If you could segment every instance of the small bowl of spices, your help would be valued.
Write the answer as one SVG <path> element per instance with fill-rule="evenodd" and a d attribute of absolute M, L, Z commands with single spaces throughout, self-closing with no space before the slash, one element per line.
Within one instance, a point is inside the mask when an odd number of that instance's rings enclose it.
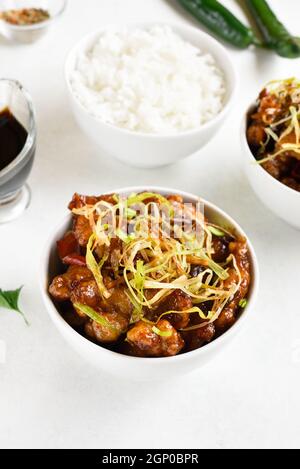
<path fill-rule="evenodd" d="M 14 80 L 6 79 L 0 79 L 0 223 L 6 223 L 19 217 L 29 205 L 31 196 L 29 188 L 26 183 L 32 168 L 36 147 L 36 123 L 32 100 L 29 94 L 20 83 Z"/>
<path fill-rule="evenodd" d="M 55 20 L 59 18 L 65 10 L 67 4 L 67 0 L 54 0 L 48 1 L 38 0 L 26 1 L 0 0 L 0 33 L 8 39 L 20 43 L 31 43 L 41 38 L 48 30 Z"/>

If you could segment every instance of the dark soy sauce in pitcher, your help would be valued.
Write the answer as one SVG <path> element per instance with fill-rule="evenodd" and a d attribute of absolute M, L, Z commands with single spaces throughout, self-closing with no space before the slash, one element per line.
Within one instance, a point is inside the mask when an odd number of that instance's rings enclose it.
<path fill-rule="evenodd" d="M 8 108 L 6 108 L 0 112 L 0 171 L 9 165 L 20 153 L 24 147 L 28 136 L 28 134 L 26 130 L 14 116 Z"/>

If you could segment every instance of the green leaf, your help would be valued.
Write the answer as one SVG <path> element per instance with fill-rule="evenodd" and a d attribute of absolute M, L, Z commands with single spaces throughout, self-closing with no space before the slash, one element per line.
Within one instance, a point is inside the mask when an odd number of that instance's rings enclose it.
<path fill-rule="evenodd" d="M 19 289 L 11 291 L 4 291 L 0 289 L 0 307 L 8 309 L 16 312 L 20 314 L 23 318 L 27 326 L 28 325 L 30 324 L 24 314 L 19 307 L 19 300 L 21 292 L 21 291 L 23 287 L 20 287 Z"/>

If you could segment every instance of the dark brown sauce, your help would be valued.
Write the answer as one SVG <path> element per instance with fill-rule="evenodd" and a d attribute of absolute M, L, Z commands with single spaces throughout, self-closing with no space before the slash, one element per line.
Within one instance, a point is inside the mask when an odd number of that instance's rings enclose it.
<path fill-rule="evenodd" d="M 0 171 L 6 167 L 17 157 L 24 147 L 27 139 L 28 133 L 20 123 L 13 115 L 9 109 L 6 108 L 0 112 Z"/>

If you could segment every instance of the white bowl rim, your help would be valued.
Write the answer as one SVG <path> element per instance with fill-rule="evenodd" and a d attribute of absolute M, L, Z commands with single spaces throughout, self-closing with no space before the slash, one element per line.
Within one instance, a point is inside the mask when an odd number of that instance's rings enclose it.
<path fill-rule="evenodd" d="M 248 155 L 253 159 L 253 164 L 256 164 L 257 169 L 262 173 L 263 173 L 268 180 L 272 180 L 274 185 L 278 187 L 281 190 L 292 195 L 292 194 L 300 200 L 300 192 L 293 189 L 279 181 L 270 174 L 259 164 L 258 164 L 256 159 L 251 150 L 248 143 L 246 131 L 247 131 L 247 124 L 248 116 L 252 109 L 255 105 L 256 101 L 254 101 L 251 105 L 247 107 L 246 115 L 243 118 L 241 128 L 241 138 L 242 142 L 246 147 Z"/>
<path fill-rule="evenodd" d="M 234 64 L 229 53 L 223 45 L 213 37 L 201 30 L 191 25 L 184 25 L 180 23 L 166 21 L 162 22 L 156 21 L 151 22 L 112 23 L 87 34 L 78 41 L 71 49 L 68 53 L 65 62 L 64 72 L 66 85 L 71 96 L 82 111 L 97 122 L 110 129 L 115 129 L 123 134 L 137 137 L 153 139 L 168 139 L 172 138 L 177 139 L 196 135 L 209 129 L 221 122 L 231 108 L 237 94 L 238 84 L 238 75 Z M 227 102 L 220 112 L 215 117 L 198 128 L 176 133 L 159 134 L 134 131 L 108 123 L 102 120 L 88 111 L 86 107 L 82 104 L 74 92 L 70 82 L 69 71 L 69 64 L 73 56 L 80 47 L 83 44 L 90 39 L 95 38 L 102 32 L 112 28 L 139 27 L 143 29 L 149 28 L 152 26 L 168 26 L 175 30 L 189 30 L 194 33 L 198 34 L 199 38 L 204 38 L 212 43 L 215 48 L 222 52 L 233 77 L 231 85 L 232 90 L 229 95 L 229 86 L 227 90 L 228 94 Z M 220 69 L 225 73 L 224 69 Z"/>
<path fill-rule="evenodd" d="M 44 302 L 47 307 L 47 311 L 54 323 L 59 327 L 63 327 L 66 333 L 75 341 L 80 345 L 84 346 L 95 352 L 98 350 L 99 354 L 105 355 L 115 360 L 136 362 L 141 363 L 147 366 L 154 363 L 166 362 L 169 363 L 188 359 L 192 356 L 200 356 L 220 346 L 231 336 L 238 330 L 248 317 L 247 311 L 254 308 L 258 294 L 260 274 L 258 260 L 254 248 L 252 244 L 239 224 L 232 219 L 228 214 L 214 204 L 200 197 L 190 193 L 171 188 L 158 186 L 144 185 L 121 188 L 106 192 L 104 194 L 139 192 L 148 191 L 166 194 L 176 194 L 193 201 L 200 200 L 208 207 L 223 217 L 242 235 L 247 239 L 251 260 L 252 272 L 253 272 L 251 288 L 251 293 L 246 307 L 234 325 L 223 334 L 210 343 L 198 349 L 174 356 L 168 357 L 154 357 L 146 358 L 129 356 L 118 352 L 112 351 L 92 342 L 80 334 L 66 322 L 55 307 L 48 293 L 48 289 L 45 290 L 44 277 L 45 270 L 48 265 L 50 249 L 55 241 L 52 236 L 70 219 L 70 214 L 67 214 L 55 228 L 45 244 L 40 261 L 39 272 L 39 280 L 40 288 Z"/>

